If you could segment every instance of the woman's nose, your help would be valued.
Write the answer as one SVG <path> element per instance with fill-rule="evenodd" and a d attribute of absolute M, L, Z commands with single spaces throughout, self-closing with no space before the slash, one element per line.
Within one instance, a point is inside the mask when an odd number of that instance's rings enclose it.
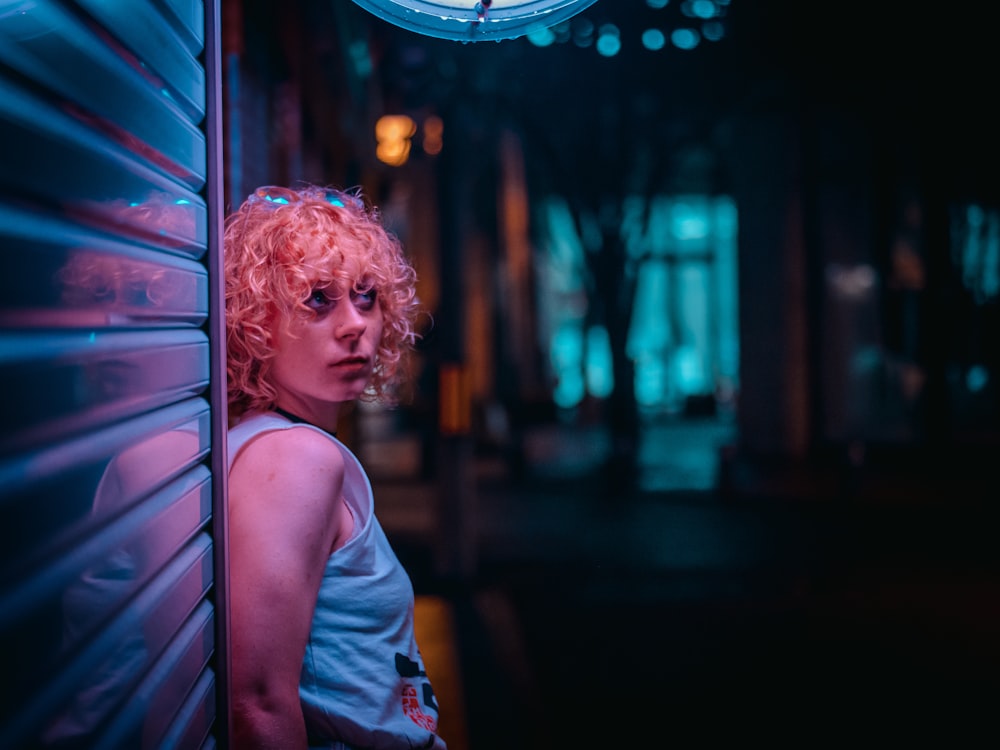
<path fill-rule="evenodd" d="M 349 337 L 360 336 L 366 328 L 367 322 L 359 309 L 353 304 L 349 304 L 338 305 L 338 310 L 339 314 L 335 327 L 335 335 L 339 337 Z"/>

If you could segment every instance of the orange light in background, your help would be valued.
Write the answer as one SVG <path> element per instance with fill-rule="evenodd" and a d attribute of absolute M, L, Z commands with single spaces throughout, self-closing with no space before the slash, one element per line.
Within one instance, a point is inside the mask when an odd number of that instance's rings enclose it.
<path fill-rule="evenodd" d="M 375 134 L 377 142 L 376 155 L 379 160 L 392 166 L 400 166 L 406 163 L 410 152 L 412 136 L 416 133 L 417 127 L 413 119 L 405 115 L 386 115 L 379 118 L 375 126 Z"/>
<path fill-rule="evenodd" d="M 422 146 L 425 153 L 432 156 L 440 153 L 443 146 L 443 121 L 440 117 L 432 115 L 425 120 L 423 126 L 423 133 L 424 133 Z"/>
<path fill-rule="evenodd" d="M 470 374 L 468 368 L 458 363 L 443 363 L 439 372 L 439 431 L 445 435 L 468 435 L 471 429 L 471 391 Z"/>

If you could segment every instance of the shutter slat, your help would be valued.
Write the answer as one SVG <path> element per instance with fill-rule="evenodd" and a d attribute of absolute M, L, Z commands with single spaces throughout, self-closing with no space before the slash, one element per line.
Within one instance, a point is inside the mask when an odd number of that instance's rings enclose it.
<path fill-rule="evenodd" d="M 148 164 L 126 148 L 72 114 L 49 103 L 13 81 L 0 76 L 0 140 L 8 153 L 0 163 L 0 190 L 15 192 L 47 204 L 79 221 L 112 233 L 126 233 L 133 239 L 200 258 L 204 254 L 207 237 L 207 219 L 204 199 Z"/>
<path fill-rule="evenodd" d="M 58 217 L 24 209 L 18 211 L 0 204 L 0 258 L 6 268 L 17 268 L 19 273 L 0 276 L 0 328 L 81 328 L 202 326 L 208 317 L 208 275 L 203 265 L 187 259 L 127 244 L 105 235 L 83 229 Z"/>
<path fill-rule="evenodd" d="M 77 4 L 93 16 L 121 45 L 125 51 L 134 55 L 136 62 L 148 75 L 151 86 L 161 88 L 164 93 L 173 96 L 194 122 L 199 123 L 205 112 L 206 92 L 204 71 L 196 57 L 199 50 L 192 52 L 154 5 L 146 0 L 77 0 Z"/>
<path fill-rule="evenodd" d="M 3 427 L 3 436 L 0 440 L 0 456 L 18 447 L 45 445 L 69 434 L 98 429 L 102 424 L 124 419 L 197 395 L 203 391 L 208 381 L 208 342 L 203 332 L 194 330 L 171 330 L 126 333 L 72 332 L 60 334 L 0 334 L 0 349 L 9 355 L 0 359 L 0 387 L 9 392 L 45 394 L 45 399 L 0 401 L 0 423 Z"/>
<path fill-rule="evenodd" d="M 56 101 L 78 117 L 137 155 L 144 158 L 194 189 L 199 189 L 205 181 L 206 153 L 205 136 L 169 96 L 151 87 L 143 75 L 105 43 L 95 30 L 55 2 L 40 2 L 31 12 L 8 16 L 0 26 L 0 59 L 41 89 L 40 95 Z"/>
<path fill-rule="evenodd" d="M 211 614 L 211 604 L 204 599 L 211 582 L 212 546 L 210 538 L 204 534 L 197 537 L 174 558 L 168 566 L 88 642 L 61 665 L 59 671 L 47 679 L 40 690 L 10 698 L 6 708 L 13 708 L 12 719 L 0 731 L 0 747 L 22 747 L 32 737 L 39 737 L 39 744 L 76 743 L 83 747 L 92 747 L 95 734 L 110 716 L 134 699 L 134 693 L 155 661 L 194 611 Z M 118 747 L 151 747 L 155 745 L 123 744 Z"/>

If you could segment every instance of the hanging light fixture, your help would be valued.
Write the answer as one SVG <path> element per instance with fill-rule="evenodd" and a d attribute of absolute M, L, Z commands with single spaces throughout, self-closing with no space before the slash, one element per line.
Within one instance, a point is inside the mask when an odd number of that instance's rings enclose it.
<path fill-rule="evenodd" d="M 578 13 L 597 0 L 353 0 L 356 4 L 386 21 L 403 28 L 424 35 L 464 42 L 511 39 L 525 35 L 531 30 L 552 26 Z"/>

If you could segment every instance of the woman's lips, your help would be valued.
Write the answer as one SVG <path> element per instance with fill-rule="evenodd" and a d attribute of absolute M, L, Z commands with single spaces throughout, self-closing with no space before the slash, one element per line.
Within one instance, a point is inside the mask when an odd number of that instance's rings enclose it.
<path fill-rule="evenodd" d="M 353 370 L 360 370 L 366 368 L 369 362 L 368 358 L 360 356 L 345 358 L 334 363 L 332 367 L 340 369 Z"/>

